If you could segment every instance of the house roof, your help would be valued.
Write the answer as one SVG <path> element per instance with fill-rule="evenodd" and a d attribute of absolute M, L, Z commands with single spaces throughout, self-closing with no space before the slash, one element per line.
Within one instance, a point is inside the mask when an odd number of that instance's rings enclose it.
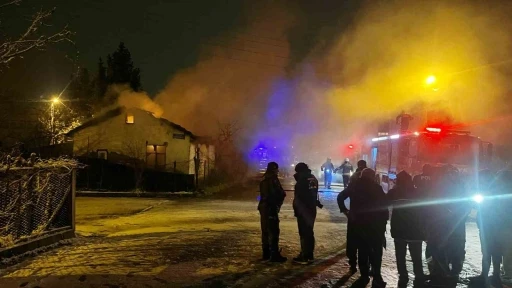
<path fill-rule="evenodd" d="M 67 136 L 73 136 L 73 134 L 82 130 L 99 124 L 109 119 L 113 118 L 122 114 L 127 111 L 127 107 L 118 107 L 108 111 L 104 113 L 97 117 L 89 119 L 80 126 L 72 130 L 65 135 Z M 183 132 L 193 138 L 197 137 L 193 133 L 181 126 L 175 123 L 163 118 L 158 118 L 154 117 L 152 113 L 144 110 L 135 108 L 135 109 L 146 112 L 153 117 L 166 125 L 170 126 L 174 128 Z"/>

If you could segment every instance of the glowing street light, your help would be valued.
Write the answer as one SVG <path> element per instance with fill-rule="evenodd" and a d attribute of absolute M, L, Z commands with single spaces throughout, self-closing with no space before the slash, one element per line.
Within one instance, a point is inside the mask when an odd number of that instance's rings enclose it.
<path fill-rule="evenodd" d="M 55 104 L 59 104 L 60 102 L 60 100 L 58 96 L 55 96 L 51 98 L 50 117 L 51 115 L 51 143 L 52 145 L 55 144 L 55 124 L 54 126 L 55 118 Z"/>
<path fill-rule="evenodd" d="M 437 79 L 436 78 L 434 75 L 431 75 L 427 77 L 425 81 L 425 82 L 427 85 L 431 85 L 435 83 Z"/>

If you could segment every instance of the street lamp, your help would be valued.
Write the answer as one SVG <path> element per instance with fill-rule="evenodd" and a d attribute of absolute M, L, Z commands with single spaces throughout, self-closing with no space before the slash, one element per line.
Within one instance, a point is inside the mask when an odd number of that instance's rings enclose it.
<path fill-rule="evenodd" d="M 55 127 L 54 123 L 55 113 L 55 104 L 61 103 L 60 102 L 60 100 L 58 96 L 54 96 L 51 100 L 51 105 L 50 109 L 51 117 L 51 145 L 54 145 L 55 143 Z"/>
<path fill-rule="evenodd" d="M 427 77 L 425 81 L 425 82 L 427 85 L 431 85 L 435 83 L 437 79 L 436 78 L 434 75 L 431 75 Z"/>

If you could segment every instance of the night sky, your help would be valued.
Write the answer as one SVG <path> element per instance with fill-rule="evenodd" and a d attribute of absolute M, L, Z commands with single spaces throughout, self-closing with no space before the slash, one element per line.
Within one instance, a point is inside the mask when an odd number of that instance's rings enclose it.
<path fill-rule="evenodd" d="M 117 47 L 120 41 L 124 42 L 132 54 L 135 66 L 141 68 L 143 88 L 152 96 L 162 88 L 175 73 L 196 63 L 202 43 L 227 31 L 241 31 L 249 24 L 248 15 L 257 15 L 257 9 L 261 9 L 260 1 L 226 0 L 211 1 L 191 0 L 173 1 L 151 0 L 144 1 L 102 0 L 47 0 L 43 1 L 31 0 L 24 0 L 21 6 L 14 8 L 16 13 L 11 15 L 16 18 L 4 23 L 5 31 L 10 32 L 27 24 L 19 21 L 21 15 L 28 17 L 35 9 L 57 7 L 53 20 L 54 27 L 61 27 L 68 22 L 75 35 L 76 48 L 62 43 L 45 51 L 28 54 L 25 59 L 13 62 L 10 69 L 2 76 L 3 91 L 16 91 L 22 94 L 26 94 L 27 85 L 31 87 L 30 95 L 41 95 L 57 91 L 67 82 L 73 69 L 72 62 L 65 57 L 78 59 L 77 63 L 88 68 L 95 74 L 98 58 L 113 52 Z M 340 19 L 340 14 L 354 8 L 349 4 L 353 1 L 280 1 L 296 14 L 296 23 L 283 38 L 288 41 L 292 47 L 290 55 L 291 65 L 301 60 L 316 43 L 317 33 L 336 33 L 338 26 L 349 18 Z M 258 34 L 264 37 L 267 32 L 261 30 Z M 264 7 L 264 9 L 273 9 L 271 4 Z M 272 19 L 259 19 L 256 21 L 272 21 Z M 268 23 L 269 31 L 272 27 L 272 23 Z M 2 17 L 9 19 L 10 14 Z"/>

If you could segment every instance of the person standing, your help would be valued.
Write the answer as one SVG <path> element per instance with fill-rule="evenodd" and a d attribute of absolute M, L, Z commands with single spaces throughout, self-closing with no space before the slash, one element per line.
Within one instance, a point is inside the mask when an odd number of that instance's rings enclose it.
<path fill-rule="evenodd" d="M 482 267 L 480 276 L 470 278 L 471 282 L 476 285 L 485 287 L 489 281 L 489 275 L 491 262 L 493 267 L 493 273 L 490 280 L 495 287 L 499 286 L 500 272 L 501 261 L 503 257 L 503 252 L 500 237 L 497 236 L 500 234 L 500 224 L 498 204 L 500 200 L 497 194 L 498 191 L 489 189 L 492 182 L 493 174 L 488 170 L 481 170 L 478 176 L 479 183 L 478 190 L 483 192 L 483 199 L 481 203 L 477 203 L 477 225 L 479 232 L 482 256 Z"/>
<path fill-rule="evenodd" d="M 282 263 L 287 261 L 287 258 L 281 255 L 281 250 L 279 247 L 279 237 L 280 233 L 279 222 L 279 215 L 280 209 L 284 201 L 286 194 L 278 178 L 279 168 L 278 164 L 275 162 L 268 163 L 266 171 L 260 184 L 260 200 L 258 205 L 258 209 L 260 213 L 260 219 L 262 235 L 262 245 L 263 255 L 262 260 L 266 261 Z"/>
<path fill-rule="evenodd" d="M 343 164 L 336 168 L 334 172 L 336 173 L 339 170 L 341 170 L 342 174 L 344 188 L 346 188 L 348 187 L 351 174 L 353 171 L 353 167 L 351 163 L 350 162 L 349 158 L 346 158 Z"/>
<path fill-rule="evenodd" d="M 334 171 L 334 166 L 330 158 L 327 158 L 326 162 L 323 164 L 322 164 L 321 169 L 324 173 L 324 187 L 328 189 L 330 189 L 331 184 L 332 180 L 332 174 Z"/>
<path fill-rule="evenodd" d="M 422 213 L 420 206 L 413 205 L 419 200 L 415 192 L 412 177 L 405 171 L 401 171 L 397 176 L 397 180 L 396 185 L 387 193 L 388 203 L 392 206 L 391 221 L 391 235 L 394 239 L 397 268 L 399 275 L 398 287 L 406 287 L 409 280 L 406 264 L 406 255 L 408 246 L 413 265 L 413 268 L 415 277 L 414 282 L 415 286 L 424 283 L 425 279 L 423 271 L 422 254 L 422 242 L 424 238 L 421 219 Z"/>
<path fill-rule="evenodd" d="M 351 274 L 355 274 L 357 271 L 357 244 L 355 241 L 353 227 L 352 222 L 350 218 L 350 213 L 345 213 L 348 219 L 347 226 L 347 241 L 346 252 L 349 262 Z M 356 182 L 360 177 L 363 169 L 367 168 L 367 162 L 364 160 L 359 160 L 357 163 L 357 168 L 354 174 L 350 178 L 348 187 L 344 190 L 353 189 Z M 343 191 L 342 193 L 339 193 L 337 199 L 339 209 L 340 207 L 340 212 L 343 213 L 343 209 L 346 209 L 344 202 L 346 198 L 343 199 L 345 195 L 350 194 L 347 190 L 347 192 Z"/>
<path fill-rule="evenodd" d="M 357 281 L 357 286 L 365 287 L 370 280 L 370 264 L 373 272 L 372 288 L 381 288 L 386 286 L 381 274 L 381 268 L 383 252 L 383 248 L 385 245 L 385 234 L 387 221 L 389 217 L 389 213 L 386 201 L 386 195 L 380 185 L 375 182 L 375 171 L 371 169 L 367 168 L 361 171 L 361 176 L 352 189 L 347 189 L 340 193 L 342 196 L 339 203 L 344 214 L 348 214 L 354 230 L 354 242 L 357 243 L 359 266 L 361 276 Z M 343 201 L 350 197 L 350 212 L 345 206 Z"/>
<path fill-rule="evenodd" d="M 503 272 L 502 279 L 505 284 L 512 285 L 512 225 L 510 224 L 512 221 L 512 215 L 510 212 L 512 208 L 512 170 L 505 170 L 498 173 L 495 183 L 491 189 L 495 191 L 496 194 L 498 194 L 497 198 L 498 202 L 495 207 L 498 214 L 497 224 L 499 225 L 499 233 L 494 237 L 498 237 L 502 246 L 503 260 Z"/>
<path fill-rule="evenodd" d="M 317 205 L 320 205 L 318 199 L 318 181 L 306 164 L 301 162 L 296 165 L 295 168 L 296 173 L 294 177 L 296 181 L 294 192 L 295 192 L 293 203 L 294 214 L 297 219 L 301 248 L 301 252 L 293 261 L 300 264 L 310 264 L 314 259 L 314 248 L 315 244 L 314 231 L 314 225 L 317 213 L 316 209 Z"/>

